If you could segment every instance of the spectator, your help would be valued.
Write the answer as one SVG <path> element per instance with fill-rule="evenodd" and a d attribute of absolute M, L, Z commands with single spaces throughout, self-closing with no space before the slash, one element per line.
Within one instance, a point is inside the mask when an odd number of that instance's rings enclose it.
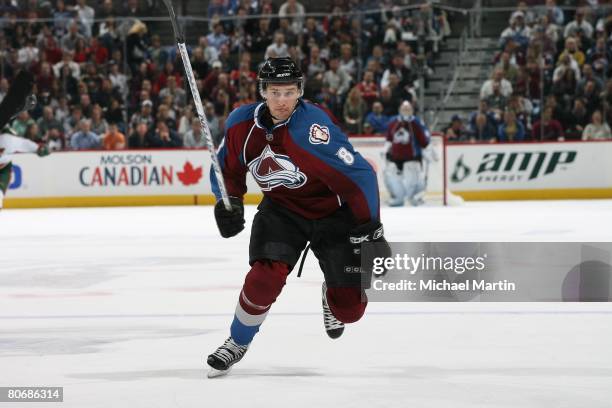
<path fill-rule="evenodd" d="M 363 121 L 367 111 L 367 105 L 363 99 L 360 91 L 357 87 L 353 87 L 349 93 L 343 108 L 343 117 L 347 132 L 354 134 L 358 134 L 362 133 Z"/>
<path fill-rule="evenodd" d="M 153 104 L 151 100 L 145 100 L 141 103 L 141 107 L 139 112 L 134 113 L 130 119 L 130 126 L 132 129 L 136 129 L 137 125 L 143 123 L 148 127 L 152 127 L 154 123 L 154 119 L 152 114 L 153 108 Z"/>
<path fill-rule="evenodd" d="M 366 71 L 363 76 L 363 79 L 357 86 L 361 93 L 363 98 L 370 107 L 375 100 L 379 98 L 379 93 L 378 86 L 374 80 L 374 73 L 371 71 Z"/>
<path fill-rule="evenodd" d="M 128 35 L 126 40 L 127 60 L 132 72 L 136 72 L 139 68 L 139 66 L 147 57 L 147 46 L 145 36 L 148 30 L 146 25 L 139 20 L 136 20 L 128 31 Z"/>
<path fill-rule="evenodd" d="M 608 124 L 603 122 L 602 117 L 601 111 L 597 110 L 592 114 L 591 123 L 586 126 L 582 135 L 582 140 L 601 140 L 612 139 L 612 133 Z"/>
<path fill-rule="evenodd" d="M 69 25 L 72 19 L 72 13 L 66 9 L 64 0 L 57 0 L 55 9 L 53 12 L 53 29 L 56 36 L 63 36 L 68 30 Z"/>
<path fill-rule="evenodd" d="M 585 85 L 584 89 L 578 96 L 584 98 L 586 107 L 589 116 L 596 110 L 601 108 L 601 99 L 600 94 L 597 90 L 596 85 L 594 81 L 588 81 Z"/>
<path fill-rule="evenodd" d="M 201 126 L 200 122 L 198 118 L 193 118 L 191 124 L 191 128 L 184 134 L 183 141 L 183 147 L 188 148 L 201 148 L 206 147 L 206 141 L 204 137 L 202 137 L 201 130 Z"/>
<path fill-rule="evenodd" d="M 105 118 L 108 122 L 112 122 L 117 123 L 121 130 L 125 128 L 127 121 L 124 115 L 124 111 L 118 99 L 112 98 L 110 103 L 110 107 L 106 110 L 105 114 Z"/>
<path fill-rule="evenodd" d="M 578 98 L 574 100 L 573 108 L 571 112 L 568 116 L 569 120 L 565 132 L 568 139 L 581 140 L 584 130 L 587 125 L 589 121 L 589 117 L 584 100 L 582 99 Z"/>
<path fill-rule="evenodd" d="M 25 136 L 27 128 L 36 122 L 30 117 L 29 111 L 22 111 L 16 117 L 11 124 L 11 128 L 14 130 L 15 134 L 21 137 Z"/>
<path fill-rule="evenodd" d="M 211 0 L 208 5 L 207 11 L 207 15 L 210 19 L 214 20 L 227 15 L 229 14 L 230 8 L 226 1 L 222 0 Z"/>
<path fill-rule="evenodd" d="M 567 54 L 574 59 L 577 63 L 580 68 L 584 63 L 586 58 L 584 54 L 578 47 L 577 43 L 576 38 L 572 37 L 568 37 L 565 41 L 565 47 L 563 51 L 559 57 L 559 60 L 562 60 Z"/>
<path fill-rule="evenodd" d="M 502 33 L 500 36 L 500 45 L 503 47 L 510 40 L 514 41 L 524 48 L 528 45 L 529 39 L 531 35 L 531 31 L 529 27 L 525 24 L 525 14 L 521 11 L 515 11 L 512 15 L 509 22 L 510 24 Z"/>
<path fill-rule="evenodd" d="M 291 29 L 295 35 L 301 32 L 304 24 L 305 9 L 303 5 L 295 0 L 288 0 L 280 6 L 278 13 L 279 17 L 283 18 L 291 16 Z"/>
<path fill-rule="evenodd" d="M 288 46 L 285 42 L 285 38 L 282 32 L 276 32 L 274 36 L 274 42 L 267 47 L 265 52 L 264 59 L 282 57 L 289 57 L 289 50 Z"/>
<path fill-rule="evenodd" d="M 165 99 L 168 95 L 172 101 L 172 105 L 178 108 L 184 107 L 186 103 L 187 97 L 185 90 L 177 87 L 176 78 L 177 77 L 171 76 L 167 78 L 167 87 L 161 89 L 159 95 L 160 99 Z"/>
<path fill-rule="evenodd" d="M 120 132 L 116 123 L 110 123 L 108 127 L 108 131 L 103 135 L 102 142 L 103 148 L 106 150 L 120 150 L 125 149 L 126 143 L 125 136 Z"/>
<path fill-rule="evenodd" d="M 27 68 L 39 62 L 39 48 L 35 47 L 34 42 L 32 38 L 28 38 L 24 47 L 20 48 L 18 51 L 18 55 L 17 60 L 19 64 Z"/>
<path fill-rule="evenodd" d="M 456 114 L 452 116 L 450 125 L 444 130 L 445 139 L 450 142 L 464 141 L 468 135 L 467 129 L 466 129 L 460 116 Z"/>
<path fill-rule="evenodd" d="M 380 101 L 383 107 L 383 113 L 388 116 L 391 117 L 397 114 L 397 100 L 394 99 L 391 89 L 389 87 L 381 88 L 381 94 Z"/>
<path fill-rule="evenodd" d="M 201 47 L 197 47 L 193 49 L 191 60 L 191 63 L 194 74 L 196 78 L 202 79 L 206 77 L 210 69 L 209 63 L 206 59 L 203 49 Z"/>
<path fill-rule="evenodd" d="M 497 138 L 497 128 L 494 121 L 491 118 L 491 117 L 483 113 L 477 113 L 474 117 L 474 122 L 473 126 L 470 126 L 469 133 L 469 141 L 495 141 Z"/>
<path fill-rule="evenodd" d="M 236 97 L 237 93 L 235 88 L 231 85 L 229 79 L 229 75 L 225 73 L 222 73 L 218 75 L 217 84 L 213 90 L 212 89 L 211 98 L 214 100 L 218 99 L 217 97 L 218 93 L 222 90 L 228 95 L 230 106 L 235 102 Z"/>
<path fill-rule="evenodd" d="M 109 126 L 108 122 L 104 119 L 103 112 L 101 106 L 96 104 L 92 107 L 91 124 L 91 131 L 98 135 L 102 135 L 107 133 Z"/>
<path fill-rule="evenodd" d="M 208 64 L 212 64 L 216 60 L 218 60 L 218 54 L 219 54 L 217 49 L 209 45 L 208 38 L 204 36 L 199 37 L 198 45 L 202 50 L 205 59 Z"/>
<path fill-rule="evenodd" d="M 159 119 L 154 129 L 148 132 L 149 145 L 154 148 L 173 148 L 182 146 L 182 141 L 176 132 L 170 129 L 169 127 L 163 119 Z M 160 109 L 163 105 L 160 105 Z"/>
<path fill-rule="evenodd" d="M 484 114 L 494 125 L 496 130 L 498 122 L 493 111 L 490 108 L 486 100 L 480 100 L 478 109 L 474 112 L 471 113 L 468 123 L 468 127 L 473 129 L 475 126 L 475 119 L 478 114 Z"/>
<path fill-rule="evenodd" d="M 90 96 L 85 89 L 80 95 L 79 101 L 80 107 L 82 111 L 83 116 L 88 117 L 86 118 L 91 118 L 93 113 L 93 105 L 91 101 L 91 97 Z"/>
<path fill-rule="evenodd" d="M 256 33 L 251 36 L 250 46 L 247 44 L 247 49 L 252 52 L 264 52 L 268 46 L 274 41 L 274 35 L 271 26 L 270 20 L 265 18 L 261 18 L 258 23 L 258 29 Z"/>
<path fill-rule="evenodd" d="M 603 81 L 597 76 L 595 74 L 591 65 L 587 63 L 583 65 L 582 70 L 582 74 L 581 78 L 578 82 L 576 91 L 577 95 L 583 95 L 585 91 L 586 85 L 588 81 L 593 81 L 595 85 L 595 89 L 599 94 L 603 89 Z"/>
<path fill-rule="evenodd" d="M 553 106 L 548 106 L 543 110 L 542 119 L 535 123 L 532 130 L 532 140 L 549 141 L 564 141 L 564 131 L 559 121 L 553 118 Z"/>
<path fill-rule="evenodd" d="M 606 40 L 604 36 L 600 36 L 596 41 L 594 46 L 588 50 L 587 55 L 587 62 L 592 65 L 594 71 L 600 76 L 606 75 L 610 60 L 611 56 L 610 48 L 606 47 Z"/>
<path fill-rule="evenodd" d="M 587 38 L 592 38 L 593 34 L 593 28 L 591 24 L 585 19 L 585 11 L 582 7 L 576 11 L 574 20 L 566 25 L 564 32 L 564 38 L 572 37 L 577 35 L 579 29 L 581 30 Z"/>
<path fill-rule="evenodd" d="M 386 134 L 389 124 L 391 118 L 383 113 L 383 106 L 381 102 L 375 101 L 372 105 L 372 111 L 366 115 L 364 127 L 366 123 L 370 126 L 373 133 L 378 134 Z"/>
<path fill-rule="evenodd" d="M 193 106 L 189 105 L 183 108 L 181 117 L 179 118 L 177 131 L 180 136 L 184 138 L 185 133 L 191 129 L 191 123 L 194 117 L 193 110 Z"/>
<path fill-rule="evenodd" d="M 62 71 L 66 65 L 69 70 L 69 75 L 76 79 L 80 77 L 80 66 L 73 60 L 74 54 L 72 51 L 65 51 L 62 57 L 62 61 L 56 63 L 53 67 L 53 71 L 54 75 L 58 78 L 62 76 Z"/>
<path fill-rule="evenodd" d="M 72 21 L 68 27 L 68 31 L 61 39 L 60 43 L 62 50 L 67 51 L 72 51 L 75 49 L 77 41 L 84 38 L 78 31 L 78 26 L 76 22 Z"/>
<path fill-rule="evenodd" d="M 339 67 L 345 71 L 346 73 L 350 75 L 353 81 L 357 78 L 357 74 L 360 69 L 360 65 L 357 59 L 353 56 L 352 51 L 352 47 L 350 43 L 345 43 L 340 46 L 340 54 Z"/>
<path fill-rule="evenodd" d="M 494 93 L 494 84 L 499 84 L 499 93 L 504 97 L 508 98 L 513 92 L 512 84 L 508 80 L 504 78 L 504 71 L 500 68 L 496 68 L 493 72 L 491 79 L 487 80 L 482 86 L 480 92 L 480 99 L 486 99 Z"/>
<path fill-rule="evenodd" d="M 115 61 L 111 61 L 109 65 L 110 65 L 110 69 L 109 78 L 113 87 L 117 89 L 124 100 L 127 100 L 129 90 L 128 85 L 128 80 L 126 75 L 119 70 L 119 64 Z"/>
<path fill-rule="evenodd" d="M 553 73 L 553 82 L 556 82 L 560 80 L 565 76 L 565 72 L 569 70 L 573 71 L 575 80 L 580 80 L 581 78 L 580 69 L 577 62 L 569 55 L 567 54 L 562 56 L 559 60 L 558 66 L 555 69 Z"/>
<path fill-rule="evenodd" d="M 134 129 L 129 137 L 128 141 L 128 145 L 130 149 L 135 149 L 148 148 L 152 147 L 149 140 L 148 136 L 150 128 L 143 122 L 139 122 Z"/>
<path fill-rule="evenodd" d="M 100 147 L 100 136 L 91 131 L 91 121 L 88 119 L 82 119 L 80 122 L 80 130 L 73 134 L 70 140 L 70 145 L 72 149 L 77 150 L 83 150 L 96 149 Z"/>
<path fill-rule="evenodd" d="M 380 86 L 382 88 L 389 86 L 390 78 L 391 75 L 394 74 L 400 79 L 400 86 L 403 87 L 408 86 L 412 86 L 413 80 L 411 71 L 407 69 L 404 65 L 404 59 L 402 54 L 396 53 L 393 57 L 391 64 L 391 66 L 384 71 L 381 79 Z"/>
<path fill-rule="evenodd" d="M 95 13 L 94 9 L 87 5 L 85 0 L 77 0 L 74 9 L 76 12 L 78 20 L 83 27 L 85 36 L 89 38 L 92 36 L 92 29 L 94 22 L 95 17 Z"/>
<path fill-rule="evenodd" d="M 223 25 L 218 21 L 215 25 L 214 23 L 213 32 L 209 33 L 206 38 L 209 45 L 218 51 L 219 51 L 222 45 L 229 45 L 229 37 L 224 33 L 224 29 Z"/>
<path fill-rule="evenodd" d="M 37 124 L 41 133 L 45 139 L 48 138 L 49 133 L 52 129 L 56 129 L 57 131 L 62 132 L 62 126 L 59 120 L 57 120 L 54 116 L 53 108 L 50 106 L 45 106 L 43 109 L 43 115 L 37 120 Z"/>
<path fill-rule="evenodd" d="M 559 26 L 561 26 L 564 24 L 565 18 L 563 11 L 557 4 L 556 0 L 545 0 L 545 8 L 540 11 L 540 16 L 547 16 L 550 21 Z"/>
<path fill-rule="evenodd" d="M 25 138 L 38 143 L 43 141 L 42 134 L 41 134 L 38 126 L 35 122 L 31 122 L 27 127 L 24 135 L 22 136 Z"/>
<path fill-rule="evenodd" d="M 324 98 L 329 99 L 330 106 L 332 110 L 336 114 L 335 110 L 341 103 L 344 98 L 344 96 L 349 89 L 351 80 L 349 75 L 339 67 L 339 60 L 336 58 L 332 58 L 329 64 L 329 68 L 323 76 L 323 91 L 326 96 Z"/>
<path fill-rule="evenodd" d="M 511 61 L 511 57 L 509 52 L 505 51 L 501 54 L 500 60 L 495 69 L 500 69 L 503 73 L 503 77 L 509 81 L 513 87 L 515 86 L 519 73 L 519 68 L 515 63 Z"/>
<path fill-rule="evenodd" d="M 215 110 L 214 104 L 210 102 L 206 102 L 204 108 L 205 106 L 205 113 L 208 123 L 210 132 L 212 137 L 213 145 L 218 148 L 223 138 L 222 119 L 216 115 Z"/>
<path fill-rule="evenodd" d="M 59 129 L 52 128 L 44 137 L 46 141 L 47 147 L 50 151 L 60 151 L 66 149 L 66 143 L 62 133 Z"/>
<path fill-rule="evenodd" d="M 158 108 L 156 119 L 154 123 L 163 122 L 167 125 L 168 128 L 173 130 L 177 129 L 177 125 L 175 113 L 170 107 L 170 106 L 164 103 L 161 103 Z"/>
<path fill-rule="evenodd" d="M 490 108 L 493 113 L 495 120 L 499 123 L 502 119 L 503 113 L 506 109 L 508 105 L 508 97 L 504 96 L 501 91 L 501 86 L 499 82 L 494 82 L 492 85 L 492 94 L 485 98 L 487 104 Z"/>
<path fill-rule="evenodd" d="M 219 76 L 222 72 L 222 63 L 219 61 L 214 61 L 212 64 L 212 69 L 204 80 L 202 84 L 202 88 L 204 96 L 209 98 L 213 91 L 213 90 L 217 85 Z"/>
<path fill-rule="evenodd" d="M 518 120 L 514 111 L 509 110 L 504 113 L 504 118 L 503 122 L 499 125 L 498 130 L 498 140 L 501 142 L 507 142 L 524 141 L 526 133 L 524 125 Z"/>
<path fill-rule="evenodd" d="M 307 78 L 312 78 L 319 74 L 323 74 L 326 70 L 325 62 L 321 59 L 320 48 L 316 45 L 312 45 L 310 48 L 310 52 L 309 57 L 305 60 L 303 70 Z"/>
<path fill-rule="evenodd" d="M 163 48 L 161 44 L 161 40 L 159 35 L 156 34 L 151 36 L 151 44 L 148 50 L 148 55 L 150 59 L 155 65 L 160 66 L 164 66 L 169 58 L 168 52 Z"/>

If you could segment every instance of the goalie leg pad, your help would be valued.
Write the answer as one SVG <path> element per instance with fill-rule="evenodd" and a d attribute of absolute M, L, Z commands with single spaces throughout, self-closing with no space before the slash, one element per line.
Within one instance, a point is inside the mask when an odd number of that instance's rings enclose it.
<path fill-rule="evenodd" d="M 391 197 L 389 201 L 389 206 L 402 206 L 406 197 L 406 193 L 404 185 L 402 179 L 402 172 L 398 170 L 396 164 L 391 162 L 387 162 L 383 174 L 385 185 Z"/>
<path fill-rule="evenodd" d="M 402 181 L 406 192 L 407 199 L 410 200 L 413 205 L 418 205 L 417 198 L 421 197 L 425 189 L 425 179 L 424 168 L 420 162 L 416 161 L 411 161 L 404 164 L 403 175 Z"/>

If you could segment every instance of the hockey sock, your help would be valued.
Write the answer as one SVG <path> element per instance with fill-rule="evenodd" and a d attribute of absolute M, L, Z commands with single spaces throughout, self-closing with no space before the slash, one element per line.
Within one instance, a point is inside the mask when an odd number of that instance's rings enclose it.
<path fill-rule="evenodd" d="M 327 300 L 332 312 L 337 319 L 344 323 L 352 323 L 358 321 L 363 315 L 367 306 L 367 299 L 361 288 L 351 288 L 333 287 L 327 289 Z M 362 294 L 366 300 L 362 302 Z"/>
<path fill-rule="evenodd" d="M 239 299 L 230 331 L 232 337 L 237 344 L 246 345 L 250 343 L 259 330 L 259 328 L 265 319 L 270 308 L 284 287 L 289 270 L 289 266 L 283 263 L 271 261 L 256 261 L 247 275 Z"/>

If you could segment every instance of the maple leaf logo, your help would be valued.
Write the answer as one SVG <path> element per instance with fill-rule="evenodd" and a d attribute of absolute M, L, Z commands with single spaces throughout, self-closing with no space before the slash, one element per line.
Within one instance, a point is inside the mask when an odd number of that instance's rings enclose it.
<path fill-rule="evenodd" d="M 182 184 L 186 186 L 193 184 L 197 184 L 202 177 L 202 167 L 194 168 L 192 164 L 188 161 L 184 164 L 182 172 L 177 172 L 177 175 Z"/>

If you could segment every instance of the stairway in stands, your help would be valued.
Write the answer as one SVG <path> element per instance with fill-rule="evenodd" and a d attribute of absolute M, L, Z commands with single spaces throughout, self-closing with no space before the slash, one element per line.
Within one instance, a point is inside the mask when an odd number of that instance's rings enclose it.
<path fill-rule="evenodd" d="M 490 75 L 494 54 L 498 50 L 497 38 L 484 38 L 469 38 L 469 48 L 465 56 L 460 77 L 454 86 L 453 91 L 444 108 L 439 114 L 437 130 L 441 129 L 449 123 L 453 115 L 458 115 L 465 119 L 471 111 L 475 110 L 478 105 L 480 89 L 483 83 Z M 434 74 L 425 93 L 425 113 L 435 108 L 441 104 L 441 90 L 445 94 L 449 86 L 448 80 L 450 70 L 454 69 L 452 62 L 459 52 L 459 38 L 447 38 L 438 57 L 434 63 Z"/>

